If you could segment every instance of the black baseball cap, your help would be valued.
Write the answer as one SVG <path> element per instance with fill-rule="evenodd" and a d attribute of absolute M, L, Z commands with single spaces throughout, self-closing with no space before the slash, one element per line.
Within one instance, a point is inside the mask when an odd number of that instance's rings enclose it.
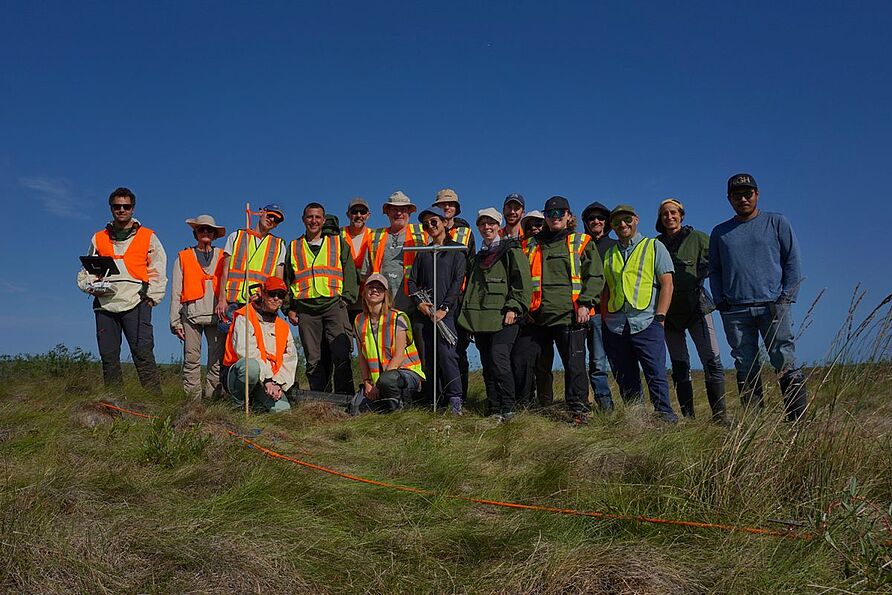
<path fill-rule="evenodd" d="M 561 196 L 553 196 L 547 200 L 543 209 L 544 213 L 552 209 L 561 209 L 570 210 L 570 206 L 568 200 Z"/>
<path fill-rule="evenodd" d="M 520 203 L 521 207 L 525 209 L 525 199 L 521 194 L 517 193 L 512 193 L 507 195 L 503 203 L 503 207 L 510 202 L 515 202 Z"/>
<path fill-rule="evenodd" d="M 750 188 L 758 190 L 757 184 L 753 176 L 747 173 L 739 173 L 730 177 L 727 185 L 729 195 L 733 189 L 734 190 L 738 188 Z"/>

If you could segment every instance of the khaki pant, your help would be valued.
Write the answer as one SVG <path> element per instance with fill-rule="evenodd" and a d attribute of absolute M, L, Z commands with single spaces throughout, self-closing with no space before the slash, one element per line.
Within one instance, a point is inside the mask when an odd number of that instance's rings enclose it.
<path fill-rule="evenodd" d="M 183 385 L 184 391 L 192 397 L 215 396 L 220 395 L 220 369 L 226 335 L 219 330 L 216 323 L 205 325 L 197 325 L 184 320 L 183 324 L 184 336 Z M 201 366 L 202 332 L 206 337 L 208 346 L 207 363 L 207 391 L 202 392 Z"/>

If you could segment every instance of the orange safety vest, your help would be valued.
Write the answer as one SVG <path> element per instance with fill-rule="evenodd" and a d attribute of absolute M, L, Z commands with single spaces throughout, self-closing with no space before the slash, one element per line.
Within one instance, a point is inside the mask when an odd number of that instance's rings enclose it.
<path fill-rule="evenodd" d="M 263 332 L 255 309 L 252 305 L 248 310 L 248 320 L 253 327 L 255 340 L 262 359 L 270 364 L 274 374 L 278 372 L 282 365 L 290 331 L 288 324 L 278 315 L 275 320 L 275 352 L 271 354 L 267 352 L 263 339 Z M 243 354 L 237 354 L 232 337 L 237 324 L 239 324 L 238 318 L 245 315 L 246 305 L 234 312 L 226 340 L 223 362 L 223 366 L 231 366 L 236 363 Z"/>
<path fill-rule="evenodd" d="M 108 231 L 104 229 L 94 233 L 93 242 L 99 256 L 110 257 L 118 260 L 122 260 L 127 272 L 132 277 L 143 282 L 148 282 L 148 254 L 151 238 L 154 232 L 148 228 L 140 226 L 132 237 L 131 241 L 124 253 L 120 255 L 115 253 L 114 246 Z"/>
<path fill-rule="evenodd" d="M 289 248 L 291 264 L 294 278 L 290 287 L 293 296 L 299 300 L 320 297 L 332 297 L 342 295 L 344 275 L 341 260 L 341 236 L 323 236 L 323 240 L 318 252 L 314 254 L 303 235 L 299 238 L 291 241 Z M 324 282 L 319 284 L 319 279 Z"/>
<path fill-rule="evenodd" d="M 247 290 L 246 285 L 263 284 L 269 277 L 274 275 L 277 263 L 284 248 L 284 242 L 278 237 L 268 234 L 262 238 L 256 250 L 252 250 L 249 258 L 249 242 L 251 237 L 259 237 L 257 233 L 252 230 L 239 229 L 234 242 L 233 252 L 229 260 L 229 270 L 225 289 L 227 302 L 233 302 L 244 303 L 247 299 Z M 249 266 L 252 262 L 255 266 L 253 268 Z M 258 252 L 263 256 L 258 258 Z"/>
<path fill-rule="evenodd" d="M 453 227 L 448 230 L 448 234 L 451 239 L 466 246 L 469 246 L 472 235 L 472 230 L 468 227 Z"/>
<path fill-rule="evenodd" d="M 352 257 L 357 270 L 361 268 L 366 254 L 369 248 L 373 233 L 368 227 L 364 227 L 361 233 L 362 238 L 358 252 L 354 248 L 353 240 L 355 236 L 351 235 L 349 231 L 349 227 L 342 228 L 341 236 L 346 242 L 350 248 Z"/>
<path fill-rule="evenodd" d="M 577 301 L 582 289 L 581 268 L 581 257 L 584 250 L 591 238 L 588 234 L 580 233 L 570 233 L 566 240 L 570 267 L 571 295 L 574 311 L 577 307 Z M 533 289 L 530 307 L 531 312 L 536 311 L 541 306 L 542 296 L 542 250 L 541 245 L 537 243 L 529 254 Z"/>
<path fill-rule="evenodd" d="M 198 262 L 195 252 L 192 248 L 187 248 L 178 253 L 182 274 L 182 289 L 179 302 L 184 303 L 198 300 L 205 296 L 206 282 L 211 279 L 214 297 L 218 295 L 220 279 L 222 275 L 222 269 L 223 259 L 219 257 L 220 248 L 212 248 L 218 256 L 217 264 L 213 273 L 208 275 Z"/>
<path fill-rule="evenodd" d="M 370 376 L 373 383 L 377 382 L 378 378 L 394 356 L 393 349 L 396 333 L 397 318 L 401 316 L 407 327 L 407 343 L 405 349 L 405 358 L 399 368 L 413 371 L 423 379 L 425 378 L 418 352 L 412 336 L 411 325 L 405 313 L 399 310 L 391 309 L 386 316 L 379 317 L 377 334 L 373 332 L 370 318 L 364 311 L 357 315 L 354 328 L 358 329 L 357 344 L 369 367 Z"/>
<path fill-rule="evenodd" d="M 369 273 L 380 273 L 388 234 L 388 228 L 374 229 L 369 249 L 369 254 L 371 266 Z M 419 246 L 427 245 L 428 235 L 419 224 L 409 224 L 405 229 L 405 236 L 404 247 Z M 408 295 L 408 279 L 417 253 L 413 251 L 403 251 L 404 281 L 403 290 Z"/>

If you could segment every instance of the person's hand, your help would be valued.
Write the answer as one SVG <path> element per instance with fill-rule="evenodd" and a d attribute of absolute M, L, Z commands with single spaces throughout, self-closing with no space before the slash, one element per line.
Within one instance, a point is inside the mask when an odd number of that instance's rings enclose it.
<path fill-rule="evenodd" d="M 517 323 L 517 314 L 514 310 L 510 310 L 505 313 L 503 322 L 505 326 L 508 326 Z"/>
<path fill-rule="evenodd" d="M 447 312 L 443 310 L 438 309 L 434 314 L 433 319 L 435 323 L 441 321 L 446 316 Z"/>
<path fill-rule="evenodd" d="M 364 380 L 364 393 L 367 399 L 374 401 L 378 398 L 379 392 L 377 387 L 370 379 Z"/>
<path fill-rule="evenodd" d="M 218 300 L 214 310 L 214 312 L 220 320 L 229 320 L 225 317 L 228 306 L 228 304 L 225 298 L 221 296 Z"/>
<path fill-rule="evenodd" d="M 272 380 L 267 380 L 264 384 L 266 394 L 271 398 L 277 401 L 281 398 L 282 394 L 282 388 Z"/>
<path fill-rule="evenodd" d="M 426 317 L 431 318 L 431 314 L 432 304 L 423 302 L 418 305 L 419 311 Z"/>
<path fill-rule="evenodd" d="M 591 316 L 588 306 L 581 305 L 583 306 L 579 306 L 576 312 L 576 322 L 581 325 L 587 324 L 590 320 Z"/>
<path fill-rule="evenodd" d="M 299 318 L 296 311 L 289 311 L 287 315 L 289 321 L 293 326 L 297 326 L 299 323 Z"/>
<path fill-rule="evenodd" d="M 177 328 L 172 329 L 174 335 L 178 337 L 179 340 L 184 341 L 185 339 L 184 329 L 181 327 Z"/>
<path fill-rule="evenodd" d="M 151 298 L 146 297 L 142 300 L 146 303 L 151 307 L 153 307 L 157 305 L 157 303 Z"/>

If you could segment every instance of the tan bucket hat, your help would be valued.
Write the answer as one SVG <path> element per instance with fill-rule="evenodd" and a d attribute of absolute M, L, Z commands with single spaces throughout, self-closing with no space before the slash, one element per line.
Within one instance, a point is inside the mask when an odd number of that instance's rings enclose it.
<path fill-rule="evenodd" d="M 208 226 L 214 228 L 216 231 L 215 239 L 220 238 L 226 235 L 226 231 L 225 227 L 217 225 L 214 218 L 211 215 L 203 214 L 194 218 L 186 219 L 185 223 L 190 226 L 193 230 L 200 226 Z"/>
<path fill-rule="evenodd" d="M 412 204 L 409 197 L 401 191 L 399 190 L 391 194 L 388 201 L 384 203 L 383 207 L 390 206 L 405 207 L 409 207 L 410 213 L 414 213 L 417 209 L 416 205 Z"/>
<path fill-rule="evenodd" d="M 435 200 L 433 204 L 435 205 L 453 201 L 457 206 L 456 211 L 456 215 L 461 214 L 461 207 L 457 193 L 452 188 L 444 188 L 437 192 Z"/>

